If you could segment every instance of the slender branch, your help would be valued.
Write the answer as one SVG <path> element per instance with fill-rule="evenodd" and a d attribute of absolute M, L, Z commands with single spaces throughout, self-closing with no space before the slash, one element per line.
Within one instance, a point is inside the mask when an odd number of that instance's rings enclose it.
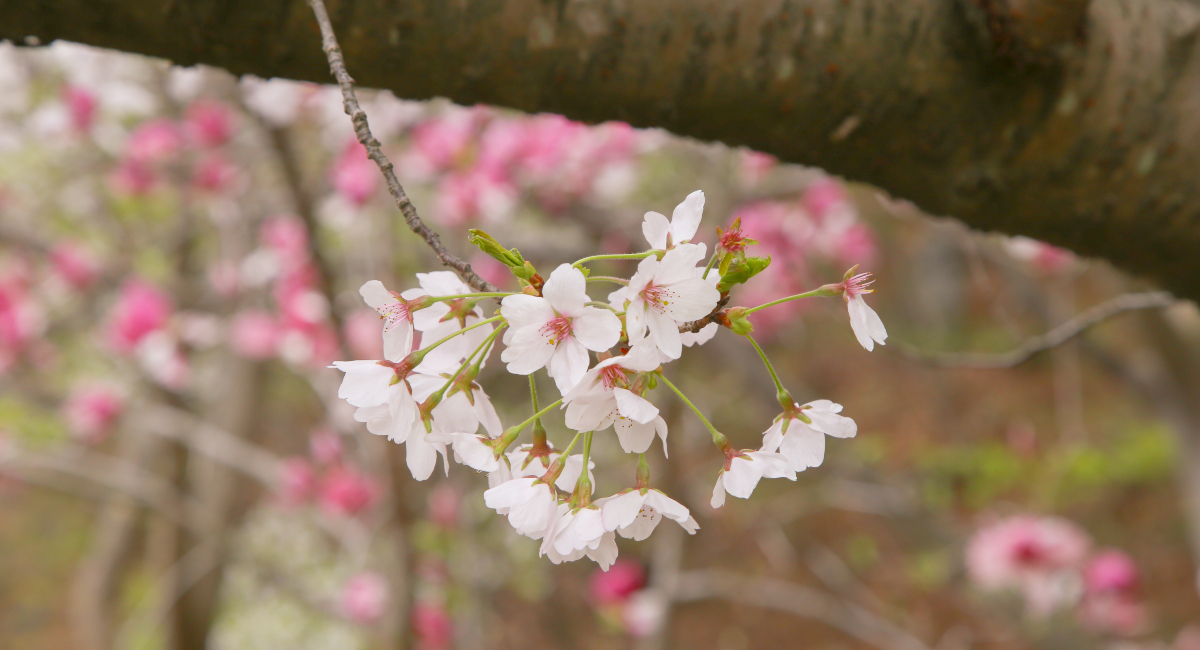
<path fill-rule="evenodd" d="M 1030 338 L 1017 347 L 1007 352 L 994 354 L 978 353 L 946 354 L 931 354 L 909 349 L 900 348 L 903 354 L 914 360 L 944 368 L 1006 369 L 1015 367 L 1044 351 L 1051 349 L 1080 335 L 1090 328 L 1112 317 L 1128 311 L 1167 308 L 1177 301 L 1171 293 L 1162 291 L 1124 294 L 1088 309 L 1047 332 Z"/>
<path fill-rule="evenodd" d="M 689 570 L 678 575 L 672 595 L 674 601 L 681 602 L 717 598 L 785 612 L 801 617 L 819 620 L 853 637 L 882 650 L 930 650 L 927 645 L 907 631 L 863 607 L 846 602 L 810 587 L 770 578 L 748 578 L 725 570 Z"/>
<path fill-rule="evenodd" d="M 715 322 L 720 323 L 720 319 L 723 309 L 728 303 L 731 298 L 727 295 L 723 295 L 710 314 L 700 319 L 683 323 L 678 328 L 681 333 L 697 333 L 707 325 Z"/>
<path fill-rule="evenodd" d="M 449 252 L 441 242 L 438 234 L 424 223 L 395 175 L 393 165 L 382 151 L 380 144 L 370 131 L 367 117 L 357 100 L 353 79 L 347 71 L 343 55 L 335 34 L 323 0 L 308 0 L 322 34 L 322 47 L 329 63 L 331 73 L 337 81 L 342 93 L 345 113 L 351 117 L 356 137 L 366 150 L 368 156 L 380 169 L 388 189 L 409 228 L 426 242 L 443 265 L 454 269 L 469 286 L 479 292 L 499 292 L 498 288 L 480 277 L 467 262 Z"/>
<path fill-rule="evenodd" d="M 572 266 L 577 267 L 587 262 L 603 260 L 618 260 L 643 259 L 656 254 L 656 251 L 651 250 L 637 253 L 621 254 L 603 254 L 585 257 L 573 263 Z"/>

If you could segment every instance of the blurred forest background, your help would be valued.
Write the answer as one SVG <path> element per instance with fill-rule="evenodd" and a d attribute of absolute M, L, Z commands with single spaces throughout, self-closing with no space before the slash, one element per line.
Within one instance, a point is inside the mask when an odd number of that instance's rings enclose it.
<path fill-rule="evenodd" d="M 369 278 L 403 290 L 437 261 L 406 227 L 353 134 L 336 87 L 244 77 L 59 42 L 43 49 L 0 45 L 0 647 L 27 650 L 461 648 L 810 648 L 849 649 L 1200 648 L 1200 467 L 1188 442 L 1200 426 L 1191 386 L 1200 319 L 1193 304 L 1175 303 L 1108 266 L 1032 240 L 979 234 L 880 193 L 751 151 L 704 144 L 618 123 L 588 126 L 559 117 L 397 100 L 391 93 L 363 91 L 364 109 L 414 202 L 450 248 L 503 288 L 517 287 L 503 266 L 470 250 L 465 229 L 482 228 L 545 268 L 590 254 L 640 251 L 642 215 L 669 209 L 697 188 L 708 196 L 701 242 L 737 218 L 774 263 L 732 299 L 748 306 L 836 281 L 854 264 L 878 277 L 871 301 L 891 332 L 887 346 L 868 354 L 853 340 L 842 301 L 793 302 L 753 316 L 756 331 L 797 400 L 833 398 L 860 424 L 858 438 L 831 442 L 825 464 L 716 511 L 707 506 L 716 464 L 703 427 L 676 400 L 659 401 L 672 432 L 670 461 L 653 452 L 656 478 L 691 509 L 702 529 L 692 538 L 667 525 L 647 544 L 622 546 L 619 564 L 605 575 L 588 561 L 552 566 L 482 503 L 484 478 L 459 467 L 418 484 L 407 474 L 402 448 L 370 435 L 336 396 L 340 373 L 325 366 L 339 358 L 380 358 L 380 322 L 356 291 Z M 778 410 L 771 381 L 742 340 L 723 332 L 685 357 L 674 373 L 738 447 L 754 447 Z M 523 383 L 492 381 L 504 372 L 494 363 L 480 376 L 507 420 L 525 411 Z M 1040 353 L 1045 331 L 1076 332 L 1079 314 L 1099 304 L 1096 327 Z M 547 421 L 552 441 L 567 435 L 557 415 Z M 600 491 L 620 483 L 600 473 Z"/>

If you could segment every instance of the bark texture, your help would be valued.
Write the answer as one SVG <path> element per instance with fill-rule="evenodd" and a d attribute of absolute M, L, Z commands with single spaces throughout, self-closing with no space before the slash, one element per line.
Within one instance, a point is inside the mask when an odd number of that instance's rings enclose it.
<path fill-rule="evenodd" d="M 1200 188 L 1200 62 L 1195 39 L 1200 14 L 1193 0 L 342 0 L 328 3 L 351 73 L 364 85 L 391 89 L 405 99 L 444 96 L 462 104 L 489 103 L 533 112 L 548 111 L 591 122 L 615 119 L 733 145 L 745 145 L 876 185 L 933 213 L 950 214 L 977 228 L 1028 235 L 1111 261 L 1192 299 L 1200 297 Z M 302 0 L 0 0 L 0 39 L 64 39 L 162 57 L 183 65 L 206 63 L 240 73 L 331 82 L 313 15 Z"/>

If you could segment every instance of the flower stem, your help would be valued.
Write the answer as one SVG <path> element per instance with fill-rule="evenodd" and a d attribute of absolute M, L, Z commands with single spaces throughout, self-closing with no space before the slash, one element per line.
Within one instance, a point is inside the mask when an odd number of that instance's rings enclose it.
<path fill-rule="evenodd" d="M 532 416 L 517 426 L 509 429 L 512 430 L 521 431 L 532 422 L 536 421 L 542 416 L 554 408 L 562 404 L 562 398 L 537 412 Z"/>
<path fill-rule="evenodd" d="M 829 293 L 824 287 L 807 292 L 775 300 L 749 309 L 744 314 L 748 315 L 760 310 L 776 305 L 793 300 L 802 299 L 813 297 L 821 296 L 838 295 L 833 293 Z"/>
<path fill-rule="evenodd" d="M 459 368 L 447 381 L 439 390 L 434 393 L 431 397 L 436 396 L 438 403 L 445 392 L 454 382 L 471 364 L 474 357 L 482 351 L 485 347 L 490 345 L 502 330 L 496 329 L 467 357 Z M 486 357 L 486 353 L 481 355 L 479 361 Z"/>
<path fill-rule="evenodd" d="M 718 252 L 714 251 L 713 255 L 711 256 L 709 261 L 702 276 L 702 279 L 706 279 L 709 272 L 713 267 L 719 256 Z"/>
<path fill-rule="evenodd" d="M 713 438 L 714 443 L 723 448 L 728 445 L 727 438 L 717 430 L 693 403 L 672 383 L 663 375 L 659 378 L 693 411 L 710 432 Z"/>
<path fill-rule="evenodd" d="M 586 279 L 587 282 L 610 282 L 624 285 L 628 285 L 628 280 L 612 276 L 605 276 L 596 275 L 592 276 L 588 276 Z"/>
<path fill-rule="evenodd" d="M 611 305 L 603 302 L 595 301 L 589 301 L 584 304 L 590 306 L 601 307 L 613 311 L 615 314 L 620 315 L 624 313 L 624 312 L 617 309 Z"/>
<path fill-rule="evenodd" d="M 779 395 L 786 392 L 772 365 L 764 351 L 748 333 L 745 338 L 750 342 L 761 358 L 770 374 Z"/>
<path fill-rule="evenodd" d="M 582 508 L 587 507 L 591 502 L 592 487 L 588 475 L 588 468 L 590 457 L 591 445 L 594 433 L 590 431 L 584 434 L 584 446 L 582 454 L 582 462 L 583 468 L 577 481 L 575 490 L 578 500 L 576 506 Z"/>
<path fill-rule="evenodd" d="M 588 262 L 600 260 L 629 259 L 642 259 L 656 254 L 654 250 L 639 253 L 623 254 L 608 254 L 591 256 L 580 259 L 572 264 L 573 267 L 578 267 L 583 264 Z"/>
<path fill-rule="evenodd" d="M 466 327 L 446 336 L 427 347 L 415 352 L 417 363 L 413 364 L 415 366 L 431 351 L 442 344 L 456 337 L 483 325 L 503 320 L 503 316 L 497 316 L 483 320 L 470 326 Z"/>
<path fill-rule="evenodd" d="M 480 292 L 478 293 L 472 293 L 443 296 L 436 296 L 430 297 L 430 302 L 433 303 L 451 300 L 467 298 L 503 297 L 511 295 L 515 295 L 515 292 Z"/>

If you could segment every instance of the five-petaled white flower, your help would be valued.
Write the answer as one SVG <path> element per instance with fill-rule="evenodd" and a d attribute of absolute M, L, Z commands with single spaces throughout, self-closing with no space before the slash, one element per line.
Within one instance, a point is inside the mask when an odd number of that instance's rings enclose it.
<path fill-rule="evenodd" d="M 631 490 L 606 499 L 602 508 L 604 528 L 610 531 L 615 531 L 623 537 L 641 541 L 650 535 L 663 517 L 674 520 L 690 534 L 694 534 L 699 528 L 698 524 L 690 514 L 687 508 L 655 489 L 644 488 Z"/>
<path fill-rule="evenodd" d="M 825 435 L 841 438 L 851 438 L 857 434 L 857 424 L 850 418 L 839 415 L 843 407 L 829 400 L 816 400 L 802 406 L 796 406 L 777 420 L 764 434 L 762 451 L 777 452 L 786 457 L 790 468 L 798 472 L 810 467 L 817 467 L 822 464 L 825 450 Z M 799 412 L 812 421 L 809 425 L 796 416 Z M 788 428 L 784 432 L 785 422 Z"/>
<path fill-rule="evenodd" d="M 558 451 L 550 451 L 548 455 L 530 457 L 532 446 L 527 444 L 505 454 L 507 461 L 500 460 L 497 469 L 488 474 L 489 487 L 495 487 L 514 478 L 527 477 L 539 478 L 545 474 L 551 464 L 562 454 Z M 566 459 L 562 470 L 555 482 L 555 486 L 564 491 L 569 492 L 573 489 L 582 471 L 583 463 L 582 454 L 573 454 Z M 596 462 L 589 460 L 588 466 L 590 485 L 596 484 L 592 471 Z"/>
<path fill-rule="evenodd" d="M 643 259 L 623 294 L 629 302 L 626 311 L 626 329 L 630 343 L 636 343 L 646 337 L 649 329 L 649 338 L 669 358 L 678 360 L 682 351 L 682 341 L 678 328 L 679 323 L 698 319 L 708 315 L 720 300 L 720 294 L 716 288 L 696 274 L 696 265 L 706 256 L 705 244 L 684 244 L 667 251 L 660 262 L 654 255 Z"/>
<path fill-rule="evenodd" d="M 688 195 L 674 210 L 670 221 L 662 214 L 652 211 L 646 213 L 642 227 L 643 234 L 651 247 L 655 249 L 664 250 L 689 242 L 696 234 L 702 217 L 705 199 L 703 192 L 698 190 Z"/>
<path fill-rule="evenodd" d="M 579 269 L 564 263 L 558 267 L 544 284 L 541 297 L 521 294 L 507 296 L 502 300 L 501 313 L 511 328 L 503 335 L 507 346 L 500 359 L 508 364 L 508 370 L 514 374 L 527 375 L 545 366 L 562 394 L 567 393 L 586 373 L 590 362 L 588 350 L 605 351 L 619 340 L 621 327 L 619 319 L 609 310 L 587 306 L 586 279 Z"/>
<path fill-rule="evenodd" d="M 542 539 L 556 511 L 557 497 L 553 486 L 540 482 L 540 478 L 530 477 L 521 477 L 507 481 L 484 492 L 485 505 L 498 511 L 505 509 L 509 522 L 517 532 L 535 539 Z"/>
<path fill-rule="evenodd" d="M 425 302 L 417 300 L 427 295 L 425 290 L 416 288 L 407 290 L 399 294 L 387 290 L 379 280 L 371 280 L 361 286 L 360 294 L 367 304 L 378 312 L 385 321 L 383 331 L 384 357 L 397 362 L 411 351 L 415 320 L 419 313 L 424 320 L 426 310 L 421 308 Z"/>
<path fill-rule="evenodd" d="M 623 450 L 629 453 L 642 453 L 648 449 L 656 433 L 660 436 L 666 453 L 667 427 L 656 406 L 631 390 L 631 373 L 652 371 L 659 366 L 659 352 L 647 338 L 632 346 L 628 354 L 610 358 L 597 364 L 564 397 L 562 407 L 566 409 L 565 422 L 569 428 L 582 432 L 603 430 L 612 424 Z"/>
<path fill-rule="evenodd" d="M 846 280 L 843 284 L 843 296 L 848 308 L 849 316 L 852 329 L 858 341 L 866 350 L 871 351 L 876 343 L 884 346 L 887 336 L 887 332 L 881 320 L 874 310 L 868 306 L 863 298 L 863 294 L 872 293 L 872 289 L 865 288 L 874 282 L 870 273 L 860 273 Z"/>
<path fill-rule="evenodd" d="M 722 469 L 715 484 L 711 502 L 712 508 L 718 508 L 724 505 L 726 492 L 738 498 L 748 498 L 762 478 L 785 478 L 796 481 L 796 472 L 789 467 L 788 459 L 780 454 L 758 450 L 741 452 L 726 461 L 727 467 Z"/>
<path fill-rule="evenodd" d="M 586 508 L 573 509 L 567 504 L 560 504 L 556 512 L 556 516 L 543 539 L 538 555 L 546 555 L 554 564 L 577 560 L 585 555 L 597 563 L 603 571 L 607 571 L 615 561 L 618 553 L 614 533 L 604 529 L 600 507 L 603 499 Z"/>

